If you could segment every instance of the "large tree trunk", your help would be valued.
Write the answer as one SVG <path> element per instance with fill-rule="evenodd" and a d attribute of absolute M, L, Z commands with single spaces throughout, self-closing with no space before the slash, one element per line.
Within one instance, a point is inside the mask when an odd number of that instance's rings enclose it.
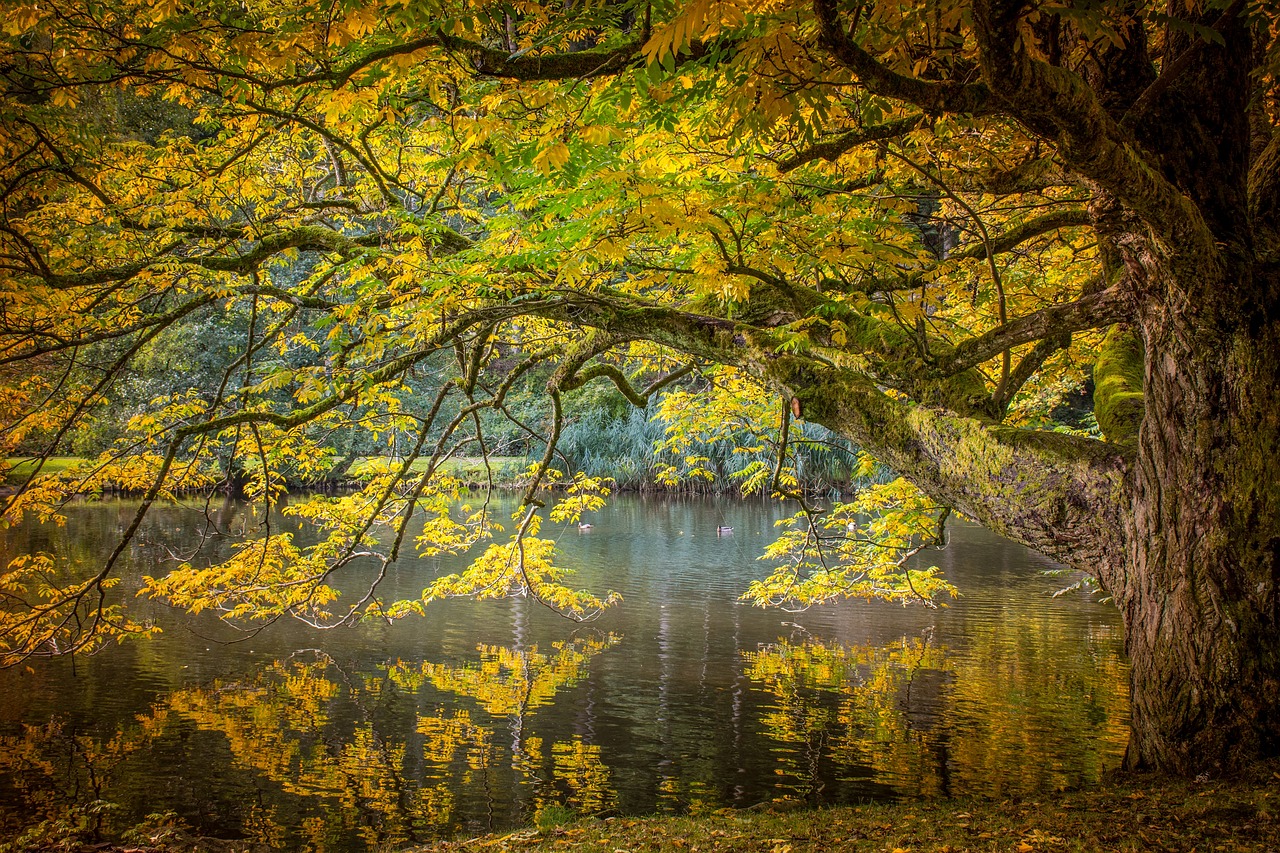
<path fill-rule="evenodd" d="M 1276 318 L 1275 282 L 1244 275 L 1221 295 L 1235 304 L 1234 312 L 1203 304 L 1176 313 L 1154 307 L 1140 318 L 1147 345 L 1145 388 L 1146 413 L 1131 479 L 1132 511 L 1126 520 L 1127 560 L 1114 592 L 1124 615 L 1132 674 L 1132 730 L 1126 765 L 1185 773 L 1224 771 L 1280 750 L 1280 509 L 1280 328 Z"/>

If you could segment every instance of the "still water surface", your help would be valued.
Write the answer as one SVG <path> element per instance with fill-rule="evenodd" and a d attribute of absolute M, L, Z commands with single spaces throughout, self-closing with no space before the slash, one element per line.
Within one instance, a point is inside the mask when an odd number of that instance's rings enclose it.
<path fill-rule="evenodd" d="M 623 496 L 595 516 L 591 531 L 547 528 L 586 587 L 621 592 L 624 600 L 588 626 L 577 626 L 529 600 L 432 603 L 427 617 L 323 632 L 283 622 L 237 644 L 226 627 L 139 600 L 133 607 L 166 627 L 161 638 L 112 648 L 89 660 L 43 662 L 0 674 L 0 838 L 93 799 L 114 803 L 110 819 L 127 825 L 150 813 L 172 811 L 202 834 L 250 839 L 282 849 L 355 851 L 527 824 L 538 810 L 556 806 L 587 814 L 681 813 L 791 799 L 814 805 L 919 796 L 1027 794 L 1090 783 L 1120 761 L 1127 733 L 1127 673 L 1117 612 L 1081 593 L 1052 597 L 1069 579 L 1044 575 L 1051 562 L 975 527 L 955 523 L 950 548 L 930 555 L 963 594 L 941 610 L 854 601 L 793 614 L 741 604 L 736 598 L 766 567 L 756 560 L 785 509 L 769 503 Z M 4 555 L 44 550 L 85 561 L 105 553 L 135 505 L 107 502 L 75 507 L 65 529 L 30 524 L 3 532 Z M 155 511 L 132 555 L 132 574 L 156 574 L 180 544 L 191 548 L 205 522 L 201 512 L 175 507 Z M 410 559 L 399 564 L 387 596 L 414 596 L 436 574 L 457 569 L 447 562 Z M 224 523 L 244 508 L 228 506 Z"/>

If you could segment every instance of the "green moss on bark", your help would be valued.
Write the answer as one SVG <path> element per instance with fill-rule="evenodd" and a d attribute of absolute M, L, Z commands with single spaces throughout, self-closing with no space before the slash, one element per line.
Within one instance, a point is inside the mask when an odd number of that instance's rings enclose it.
<path fill-rule="evenodd" d="M 1107 440 L 1115 444 L 1128 445 L 1136 443 L 1145 408 L 1143 397 L 1144 359 L 1143 343 L 1133 331 L 1116 326 L 1111 329 L 1105 337 L 1094 370 L 1095 389 L 1094 394 L 1095 417 Z"/>

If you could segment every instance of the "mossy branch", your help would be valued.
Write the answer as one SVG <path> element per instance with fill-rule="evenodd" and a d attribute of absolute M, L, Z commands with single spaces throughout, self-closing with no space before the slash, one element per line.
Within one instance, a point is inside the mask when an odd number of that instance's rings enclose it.
<path fill-rule="evenodd" d="M 1000 234 L 990 237 L 990 249 L 993 254 L 1001 254 L 1011 251 L 1027 241 L 1063 228 L 1090 225 L 1091 221 L 1088 211 L 1082 208 L 1066 208 L 1052 211 L 1024 222 Z M 982 242 L 952 254 L 951 258 L 986 260 L 988 256 L 986 243 Z"/>
<path fill-rule="evenodd" d="M 1019 28 L 1021 5 L 1003 0 L 978 0 L 974 7 L 974 22 L 983 74 L 1001 107 L 1000 112 L 1012 116 L 1038 136 L 1055 140 L 1059 156 L 1067 167 L 1104 188 L 1146 221 L 1167 244 L 1182 246 L 1183 254 L 1193 266 L 1217 257 L 1214 238 L 1200 210 L 1138 147 L 1105 108 L 1087 82 L 1076 73 L 1032 57 L 1027 50 Z"/>
<path fill-rule="evenodd" d="M 1122 318 L 1128 309 L 1118 290 L 1112 289 L 1086 295 L 1072 302 L 1053 305 L 1036 312 L 1016 318 L 982 335 L 960 343 L 950 353 L 935 356 L 934 369 L 939 375 L 949 375 L 969 369 L 1015 346 L 1047 338 L 1054 338 L 1066 333 L 1109 326 Z"/>
<path fill-rule="evenodd" d="M 583 386 L 597 378 L 608 378 L 631 404 L 639 408 L 644 408 L 654 394 L 658 391 L 692 372 L 694 364 L 690 363 L 656 380 L 646 387 L 640 390 L 635 389 L 620 370 L 613 365 L 603 364 L 594 365 L 581 371 L 570 380 L 561 383 L 562 390 L 573 390 Z"/>

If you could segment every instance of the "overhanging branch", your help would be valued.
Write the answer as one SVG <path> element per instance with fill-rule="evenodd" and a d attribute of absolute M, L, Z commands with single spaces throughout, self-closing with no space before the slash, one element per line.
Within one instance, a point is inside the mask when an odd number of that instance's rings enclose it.
<path fill-rule="evenodd" d="M 597 378 L 603 377 L 609 379 L 632 405 L 643 409 L 656 392 L 691 373 L 695 365 L 690 363 L 656 380 L 641 390 L 636 390 L 618 368 L 612 365 L 604 364 L 593 365 L 581 371 L 571 380 L 561 383 L 562 390 L 572 390 L 582 386 Z"/>
<path fill-rule="evenodd" d="M 1005 0 L 976 0 L 973 14 L 983 74 L 1002 106 L 1000 111 L 1015 118 L 1036 135 L 1053 141 L 1064 165 L 1103 188 L 1144 219 L 1164 242 L 1180 247 L 1180 255 L 1198 266 L 1218 256 L 1214 238 L 1198 208 L 1138 149 L 1134 141 L 1108 113 L 1090 86 L 1076 72 L 1031 57 L 1020 31 L 1022 4 Z"/>

